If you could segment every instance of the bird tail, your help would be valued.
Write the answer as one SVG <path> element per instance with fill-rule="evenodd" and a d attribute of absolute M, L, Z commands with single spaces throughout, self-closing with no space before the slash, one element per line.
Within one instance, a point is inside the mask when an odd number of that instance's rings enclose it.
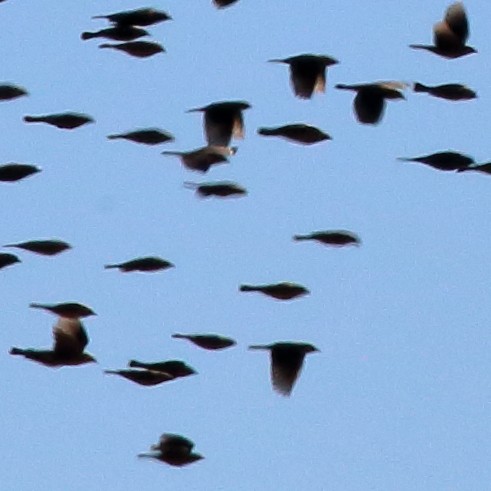
<path fill-rule="evenodd" d="M 26 115 L 28 116 L 24 116 L 23 121 L 27 123 L 35 122 L 39 122 L 43 121 L 43 118 L 41 117 L 32 116 Z"/>
<path fill-rule="evenodd" d="M 179 157 L 182 156 L 182 152 L 174 151 L 165 151 L 161 152 L 162 155 L 177 156 Z"/>
<path fill-rule="evenodd" d="M 121 135 L 117 134 L 112 134 L 107 136 L 107 139 L 112 140 L 116 139 L 120 139 L 122 138 Z"/>
<path fill-rule="evenodd" d="M 248 285 L 240 285 L 239 290 L 242 292 L 247 292 L 258 291 L 258 288 L 254 286 Z"/>
<path fill-rule="evenodd" d="M 139 368 L 145 368 L 144 364 L 136 360 L 130 360 L 128 363 L 129 368 L 130 367 Z"/>
<path fill-rule="evenodd" d="M 98 35 L 97 33 L 89 32 L 83 32 L 81 35 L 81 39 L 84 40 L 89 40 L 98 37 Z"/>
<path fill-rule="evenodd" d="M 250 345 L 248 348 L 248 349 L 253 350 L 261 350 L 270 349 L 267 346 L 263 345 Z"/>
<path fill-rule="evenodd" d="M 413 89 L 415 93 L 416 92 L 428 92 L 428 87 L 420 83 L 416 82 L 415 81 Z"/>
<path fill-rule="evenodd" d="M 110 370 L 108 369 L 103 371 L 105 372 L 103 373 L 108 374 L 116 374 L 120 373 L 116 370 Z"/>
<path fill-rule="evenodd" d="M 342 84 L 337 84 L 336 83 L 335 88 L 343 90 L 354 90 L 354 87 L 352 85 Z"/>
<path fill-rule="evenodd" d="M 309 240 L 311 237 L 308 235 L 294 235 L 293 238 L 293 240 L 298 241 Z"/>
<path fill-rule="evenodd" d="M 190 189 L 195 190 L 199 187 L 199 184 L 193 182 L 185 181 L 183 185 L 186 189 Z"/>
<path fill-rule="evenodd" d="M 106 264 L 108 265 L 104 265 L 104 269 L 112 269 L 117 268 L 120 266 L 116 264 Z"/>
<path fill-rule="evenodd" d="M 35 303 L 31 303 L 30 302 L 29 307 L 34 308 L 45 309 L 47 306 L 44 304 Z"/>
<path fill-rule="evenodd" d="M 108 43 L 104 43 L 99 45 L 99 48 L 112 48 L 116 45 Z"/>
<path fill-rule="evenodd" d="M 258 134 L 264 136 L 275 136 L 278 134 L 277 130 L 271 128 L 267 128 L 263 127 L 264 128 L 259 128 L 257 131 Z"/>
<path fill-rule="evenodd" d="M 272 59 L 268 60 L 268 62 L 279 63 L 288 63 L 283 59 Z"/>
<path fill-rule="evenodd" d="M 398 157 L 397 160 L 407 162 L 412 162 L 417 161 L 413 158 L 403 157 Z"/>
<path fill-rule="evenodd" d="M 156 456 L 155 454 L 149 453 L 140 453 L 136 456 L 139 458 L 155 458 Z"/>
<path fill-rule="evenodd" d="M 178 339 L 188 339 L 188 336 L 186 335 L 181 334 L 177 333 L 175 333 L 170 337 Z"/>
<path fill-rule="evenodd" d="M 25 353 L 25 351 L 26 350 L 15 347 L 12 347 L 9 351 L 10 354 L 13 355 L 24 355 Z"/>

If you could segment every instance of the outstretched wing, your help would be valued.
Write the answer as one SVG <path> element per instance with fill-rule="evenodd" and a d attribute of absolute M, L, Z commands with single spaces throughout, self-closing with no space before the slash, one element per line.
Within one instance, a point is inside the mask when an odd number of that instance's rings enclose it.
<path fill-rule="evenodd" d="M 87 334 L 80 320 L 60 317 L 53 328 L 54 346 L 54 351 L 56 355 L 67 357 L 80 355 L 84 350 L 89 341 Z"/>

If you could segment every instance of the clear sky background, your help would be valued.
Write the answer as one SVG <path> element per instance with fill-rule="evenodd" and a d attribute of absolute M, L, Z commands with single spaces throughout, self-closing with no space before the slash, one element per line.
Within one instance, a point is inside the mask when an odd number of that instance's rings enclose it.
<path fill-rule="evenodd" d="M 44 171 L 17 183 L 1 185 L 0 243 L 55 237 L 71 242 L 73 250 L 51 258 L 18 251 L 23 263 L 1 270 L 1 489 L 6 491 L 155 490 L 443 491 L 491 489 L 490 445 L 491 383 L 491 263 L 491 176 L 444 173 L 419 164 L 398 162 L 396 158 L 452 149 L 491 161 L 491 44 L 489 36 L 490 4 L 483 1 L 466 2 L 471 32 L 469 43 L 480 53 L 452 61 L 408 48 L 409 43 L 431 43 L 433 24 L 441 19 L 449 2 L 284 0 L 280 2 L 244 0 L 220 12 L 207 0 L 153 2 L 154 7 L 168 11 L 175 20 L 149 28 L 168 52 L 142 60 L 111 50 L 99 50 L 97 40 L 81 42 L 80 32 L 104 28 L 105 22 L 90 17 L 148 5 L 127 0 L 69 2 L 8 0 L 0 6 L 2 80 L 25 86 L 31 96 L 0 104 L 0 161 L 38 164 Z M 212 168 L 206 176 L 186 171 L 178 160 L 160 155 L 163 150 L 189 150 L 204 145 L 201 114 L 185 114 L 187 109 L 226 99 L 244 99 L 254 106 L 245 113 L 246 137 L 230 164 Z M 76 300 L 93 308 L 99 315 L 84 322 L 91 340 L 87 349 L 100 364 L 53 370 L 8 354 L 9 347 L 50 347 L 54 316 L 27 307 L 30 302 L 52 303 Z M 375 127 L 357 124 L 352 113 L 352 93 L 334 90 L 335 83 L 369 82 L 378 80 L 418 81 L 429 84 L 461 82 L 478 91 L 479 100 L 454 103 L 407 91 L 407 101 L 389 102 L 382 124 Z M 284 398 L 271 391 L 268 353 L 247 351 L 247 345 L 286 340 L 312 342 L 322 353 L 309 356 L 291 398 Z M 292 96 L 287 67 L 265 61 L 309 52 L 333 56 L 341 62 L 328 70 L 327 92 L 306 102 Z M 130 358 L 153 361 L 175 358 L 187 361 L 200 374 L 148 389 L 102 372 L 106 368 L 123 368 Z M 136 458 L 165 432 L 180 433 L 192 439 L 205 460 L 181 469 Z M 306 122 L 327 131 L 334 140 L 307 147 L 256 135 L 257 127 Z M 310 296 L 287 302 L 237 291 L 239 284 L 284 281 L 300 282 L 311 290 Z M 330 249 L 315 243 L 291 241 L 294 234 L 337 228 L 352 230 L 364 240 L 361 248 Z M 67 111 L 90 113 L 97 122 L 72 131 L 22 123 L 22 115 Z M 248 188 L 249 196 L 237 200 L 199 199 L 182 183 L 231 179 Z M 173 262 L 177 268 L 155 274 L 105 272 L 103 264 L 156 254 Z M 105 135 L 155 125 L 173 133 L 177 141 L 153 148 L 124 141 L 108 141 Z M 221 352 L 208 352 L 169 336 L 176 332 L 216 332 L 237 339 L 238 346 Z"/>

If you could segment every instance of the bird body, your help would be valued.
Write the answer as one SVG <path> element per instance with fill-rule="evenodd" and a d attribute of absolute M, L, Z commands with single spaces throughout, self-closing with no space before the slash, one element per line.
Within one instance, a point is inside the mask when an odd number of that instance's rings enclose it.
<path fill-rule="evenodd" d="M 474 159 L 472 157 L 453 151 L 446 151 L 444 152 L 439 152 L 432 154 L 416 157 L 409 158 L 403 157 L 397 159 L 401 161 L 422 163 L 438 170 L 449 171 L 461 170 L 469 166 L 474 163 Z"/>
<path fill-rule="evenodd" d="M 166 151 L 162 152 L 163 155 L 178 156 L 182 162 L 183 166 L 190 170 L 205 173 L 214 165 L 229 162 L 228 157 L 235 154 L 237 150 L 237 147 L 206 146 L 188 152 L 170 151 Z"/>
<path fill-rule="evenodd" d="M 94 16 L 93 19 L 106 19 L 111 22 L 120 26 L 148 26 L 169 20 L 172 20 L 172 17 L 164 11 L 160 11 L 153 8 L 142 8 L 138 9 L 130 10 L 107 15 L 102 15 Z"/>
<path fill-rule="evenodd" d="M 321 130 L 313 126 L 301 123 L 296 123 L 294 124 L 290 124 L 277 127 L 262 127 L 257 130 L 257 133 L 263 136 L 278 136 L 299 144 L 310 145 L 324 141 L 333 139 L 330 136 Z"/>
<path fill-rule="evenodd" d="M 193 453 L 194 443 L 190 440 L 180 435 L 174 434 L 166 433 L 161 436 L 159 442 L 156 444 L 151 445 L 151 452 L 147 453 L 142 453 L 137 456 L 141 457 L 150 458 L 164 462 L 170 465 L 179 467 L 187 465 L 202 459 L 205 457 L 197 453 Z"/>
<path fill-rule="evenodd" d="M 190 341 L 194 344 L 204 349 L 209 350 L 219 350 L 227 348 L 235 345 L 236 343 L 233 339 L 218 335 L 212 334 L 197 334 L 191 335 L 179 334 L 177 333 L 172 335 L 172 338 L 181 339 L 186 339 Z"/>
<path fill-rule="evenodd" d="M 15 99 L 23 96 L 27 96 L 28 92 L 23 88 L 15 85 L 9 84 L 0 84 L 0 101 L 5 101 Z"/>
<path fill-rule="evenodd" d="M 341 247 L 351 245 L 359 245 L 361 242 L 360 238 L 352 232 L 341 230 L 332 230 L 330 231 L 319 231 L 304 235 L 296 235 L 292 238 L 296 241 L 314 240 L 326 245 Z"/>
<path fill-rule="evenodd" d="M 221 182 L 205 183 L 200 184 L 189 182 L 185 182 L 185 187 L 196 190 L 196 193 L 202 197 L 208 197 L 212 196 L 219 197 L 229 197 L 233 196 L 237 197 L 246 195 L 247 191 L 243 188 L 237 184 L 232 182 L 226 181 Z"/>
<path fill-rule="evenodd" d="M 109 264 L 104 266 L 105 269 L 109 269 L 116 268 L 123 272 L 153 272 L 170 268 L 174 267 L 174 265 L 168 261 L 162 259 L 158 257 L 149 256 L 135 259 L 121 263 L 113 264 Z"/>
<path fill-rule="evenodd" d="M 174 137 L 169 133 L 156 128 L 147 128 L 124 133 L 108 135 L 107 138 L 111 140 L 118 139 L 123 139 L 131 141 L 136 143 L 150 145 L 156 145 L 174 140 Z"/>
<path fill-rule="evenodd" d="M 29 123 L 45 123 L 56 127 L 62 129 L 72 130 L 88 123 L 94 122 L 93 118 L 85 114 L 70 112 L 66 112 L 64 113 L 52 114 L 48 115 L 34 116 L 28 115 L 23 118 L 24 122 Z"/>
<path fill-rule="evenodd" d="M 21 262 L 19 258 L 16 255 L 8 253 L 0 253 L 0 269 L 2 269 L 8 266 Z"/>
<path fill-rule="evenodd" d="M 8 164 L 0 165 L 0 182 L 15 182 L 23 179 L 39 172 L 41 172 L 41 169 L 35 166 L 28 164 L 10 163 Z"/>
<path fill-rule="evenodd" d="M 34 240 L 18 243 L 5 245 L 4 247 L 14 247 L 29 251 L 35 253 L 47 256 L 52 256 L 60 253 L 71 248 L 69 244 L 63 241 L 59 240 Z"/>
<path fill-rule="evenodd" d="M 120 370 L 105 370 L 104 373 L 109 374 L 114 374 L 122 377 L 133 382 L 143 386 L 154 386 L 174 379 L 175 377 L 168 373 L 159 371 L 147 370 L 122 369 Z"/>
<path fill-rule="evenodd" d="M 115 24 L 117 25 L 94 32 L 84 32 L 80 35 L 82 40 L 88 40 L 96 38 L 101 38 L 110 39 L 116 41 L 133 41 L 142 37 L 149 36 L 149 32 L 141 28 L 130 25 Z"/>
<path fill-rule="evenodd" d="M 147 58 L 166 51 L 159 43 L 146 41 L 131 41 L 117 44 L 105 43 L 99 45 L 99 48 L 107 48 L 122 51 L 131 56 L 139 58 Z"/>
<path fill-rule="evenodd" d="M 301 285 L 290 282 L 280 282 L 280 283 L 264 285 L 241 285 L 239 289 L 242 292 L 259 292 L 279 300 L 290 300 L 310 293 L 309 290 Z"/>
<path fill-rule="evenodd" d="M 471 100 L 477 98 L 476 92 L 461 84 L 446 84 L 434 86 L 429 86 L 416 82 L 413 89 L 416 92 L 427 93 L 435 97 L 453 101 Z"/>
<path fill-rule="evenodd" d="M 164 372 L 176 378 L 189 376 L 197 373 L 196 371 L 184 362 L 179 360 L 171 360 L 162 362 L 146 363 L 135 360 L 130 360 L 127 366 L 134 368 L 140 368 L 153 371 Z"/>
<path fill-rule="evenodd" d="M 65 302 L 67 303 L 51 304 L 47 304 L 31 303 L 29 306 L 32 308 L 36 308 L 45 310 L 50 312 L 63 318 L 72 319 L 78 319 L 89 316 L 96 315 L 94 311 L 88 307 L 84 305 L 74 302 Z"/>

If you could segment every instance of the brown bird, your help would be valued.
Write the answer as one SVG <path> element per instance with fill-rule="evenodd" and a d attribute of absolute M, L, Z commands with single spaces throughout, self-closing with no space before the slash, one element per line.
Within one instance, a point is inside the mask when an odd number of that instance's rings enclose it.
<path fill-rule="evenodd" d="M 34 116 L 26 115 L 23 119 L 25 123 L 37 123 L 39 122 L 48 124 L 56 127 L 62 129 L 72 130 L 88 123 L 94 122 L 93 118 L 85 114 L 69 112 L 53 114 L 48 115 Z"/>
<path fill-rule="evenodd" d="M 8 164 L 0 165 L 0 182 L 15 182 L 25 178 L 36 173 L 41 172 L 41 169 L 35 166 L 27 164 L 11 163 Z"/>
<path fill-rule="evenodd" d="M 247 194 L 246 190 L 235 183 L 227 181 L 220 181 L 222 182 L 204 183 L 200 184 L 189 182 L 184 183 L 185 187 L 196 190 L 196 193 L 202 197 L 208 197 L 212 196 L 219 197 L 229 197 L 233 196 L 236 197 L 243 196 Z"/>
<path fill-rule="evenodd" d="M 402 157 L 397 159 L 401 161 L 412 162 L 418 162 L 443 171 L 452 171 L 465 169 L 475 162 L 472 157 L 453 151 L 446 151 L 444 152 L 438 152 L 433 154 L 410 158 Z"/>
<path fill-rule="evenodd" d="M 122 369 L 120 370 L 105 370 L 104 373 L 109 374 L 114 374 L 122 377 L 133 382 L 143 386 L 154 386 L 174 379 L 175 377 L 168 373 L 158 371 L 146 370 L 142 370 Z"/>
<path fill-rule="evenodd" d="M 99 48 L 108 48 L 117 50 L 122 51 L 126 53 L 131 56 L 139 58 L 145 58 L 153 56 L 159 53 L 165 52 L 165 49 L 160 44 L 155 42 L 141 41 L 132 41 L 128 42 L 116 44 L 106 43 L 99 45 Z"/>
<path fill-rule="evenodd" d="M 118 41 L 132 41 L 150 35 L 149 31 L 130 25 L 115 24 L 114 26 L 100 30 L 96 32 L 84 32 L 80 35 L 82 40 L 88 40 L 96 38 L 103 38 Z"/>
<path fill-rule="evenodd" d="M 122 263 L 114 264 L 109 264 L 104 266 L 105 269 L 117 268 L 122 272 L 153 272 L 170 268 L 175 266 L 171 263 L 158 257 L 148 256 L 150 257 L 144 257 L 131 260 Z"/>
<path fill-rule="evenodd" d="M 491 175 L 491 162 L 486 162 L 488 163 L 476 164 L 472 164 L 467 167 L 464 167 L 457 169 L 457 172 L 461 172 L 472 171 L 478 172 L 486 174 Z"/>
<path fill-rule="evenodd" d="M 218 8 L 224 8 L 229 6 L 237 2 L 239 0 L 213 0 L 213 4 Z"/>
<path fill-rule="evenodd" d="M 423 49 L 448 59 L 453 59 L 477 52 L 475 48 L 465 45 L 469 36 L 469 26 L 467 16 L 462 2 L 455 2 L 448 7 L 443 20 L 435 24 L 433 28 L 433 39 L 434 45 L 429 45 L 413 44 L 409 46 L 414 49 Z"/>
<path fill-rule="evenodd" d="M 235 345 L 236 343 L 233 339 L 213 334 L 199 334 L 191 335 L 177 334 L 173 334 L 171 338 L 182 339 L 186 339 L 190 341 L 194 344 L 204 349 L 209 350 L 219 350 L 227 348 Z"/>
<path fill-rule="evenodd" d="M 142 8 L 133 10 L 124 11 L 107 15 L 100 15 L 92 17 L 94 19 L 106 19 L 115 24 L 122 26 L 150 26 L 165 21 L 172 20 L 172 17 L 165 12 L 157 10 L 153 8 Z"/>
<path fill-rule="evenodd" d="M 206 146 L 188 152 L 170 151 L 166 151 L 162 152 L 162 155 L 178 156 L 181 159 L 182 165 L 190 170 L 205 173 L 214 165 L 222 163 L 229 163 L 228 157 L 235 154 L 237 151 L 237 147 L 210 146 Z"/>
<path fill-rule="evenodd" d="M 217 146 L 228 147 L 232 138 L 243 139 L 244 135 L 244 125 L 242 111 L 251 108 L 250 104 L 244 101 L 226 101 L 209 104 L 203 107 L 190 109 L 186 112 L 204 112 L 204 128 L 205 136 L 209 146 Z"/>
<path fill-rule="evenodd" d="M 324 93 L 326 86 L 326 71 L 327 67 L 340 63 L 335 59 L 324 55 L 304 54 L 281 59 L 275 59 L 269 60 L 269 62 L 282 63 L 288 64 L 290 68 L 290 80 L 293 91 L 297 97 L 305 99 L 310 99 L 314 93 Z"/>
<path fill-rule="evenodd" d="M 309 290 L 301 285 L 290 282 L 279 282 L 281 283 L 262 285 L 240 285 L 239 290 L 242 292 L 259 292 L 279 300 L 290 300 L 310 293 Z"/>
<path fill-rule="evenodd" d="M 53 328 L 54 345 L 52 350 L 23 349 L 14 347 L 10 349 L 10 354 L 15 355 L 21 355 L 28 359 L 50 367 L 73 366 L 96 362 L 92 355 L 84 352 L 89 340 L 83 324 L 77 319 L 72 319 L 60 317 Z"/>
<path fill-rule="evenodd" d="M 161 130 L 157 128 L 148 128 L 144 129 L 136 130 L 125 133 L 116 134 L 108 135 L 107 138 L 111 140 L 118 139 L 123 139 L 131 141 L 136 143 L 148 145 L 156 145 L 168 142 L 170 141 L 174 141 L 174 137 L 169 133 Z"/>
<path fill-rule="evenodd" d="M 0 84 L 0 100 L 5 101 L 15 99 L 23 96 L 27 96 L 28 92 L 23 88 L 15 85 L 9 84 Z"/>
<path fill-rule="evenodd" d="M 180 435 L 166 433 L 161 436 L 159 442 L 151 446 L 151 452 L 147 453 L 141 453 L 137 456 L 155 459 L 166 463 L 170 465 L 179 467 L 193 463 L 204 458 L 203 456 L 197 453 L 193 453 L 194 443 L 190 440 Z"/>
<path fill-rule="evenodd" d="M 298 144 L 310 145 L 332 139 L 330 136 L 321 130 L 313 126 L 301 123 L 296 123 L 277 127 L 262 127 L 257 130 L 257 134 L 264 136 L 278 136 Z"/>
<path fill-rule="evenodd" d="M 195 370 L 184 362 L 179 360 L 171 360 L 167 361 L 150 363 L 146 363 L 135 360 L 130 360 L 128 364 L 129 367 L 138 368 L 154 371 L 160 372 L 164 372 L 176 378 L 184 377 L 192 375 L 197 373 Z"/>
<path fill-rule="evenodd" d="M 94 311 L 85 305 L 74 302 L 66 302 L 68 303 L 52 304 L 47 304 L 31 303 L 29 306 L 32 308 L 37 308 L 45 310 L 64 318 L 75 319 L 83 318 L 88 316 L 97 315 Z"/>
<path fill-rule="evenodd" d="M 290 396 L 294 385 L 301 371 L 306 353 L 307 354 L 320 351 L 316 347 L 308 343 L 294 342 L 278 342 L 268 345 L 257 345 L 249 346 L 249 349 L 256 350 L 270 350 L 271 354 L 271 378 L 274 389 L 283 396 Z"/>
<path fill-rule="evenodd" d="M 477 93 L 464 85 L 460 84 L 446 84 L 434 86 L 427 86 L 417 82 L 415 82 L 413 90 L 418 93 L 426 93 L 435 97 L 453 101 L 471 100 L 477 98 Z"/>
<path fill-rule="evenodd" d="M 343 230 L 332 230 L 330 231 L 319 231 L 304 235 L 296 235 L 292 238 L 296 241 L 302 241 L 311 240 L 319 242 L 326 245 L 340 247 L 351 245 L 355 245 L 357 246 L 361 244 L 361 240 L 358 236 L 351 232 Z"/>
<path fill-rule="evenodd" d="M 56 255 L 66 250 L 71 249 L 70 244 L 60 240 L 52 239 L 54 240 L 38 240 L 28 241 L 19 243 L 15 243 L 5 245 L 4 247 L 13 247 L 22 249 L 31 252 L 36 253 L 41 255 L 50 256 Z"/>
<path fill-rule="evenodd" d="M 357 92 L 354 101 L 354 111 L 357 119 L 360 123 L 367 124 L 376 124 L 381 121 L 385 108 L 385 100 L 405 99 L 404 95 L 399 90 L 406 88 L 406 84 L 398 82 L 389 82 L 384 81 L 380 82 L 348 85 L 344 84 L 337 84 L 334 88 L 345 90 L 349 90 Z"/>
<path fill-rule="evenodd" d="M 16 263 L 20 263 L 21 262 L 19 258 L 13 254 L 7 253 L 0 253 L 0 269 L 2 269 L 8 266 L 12 265 Z"/>

